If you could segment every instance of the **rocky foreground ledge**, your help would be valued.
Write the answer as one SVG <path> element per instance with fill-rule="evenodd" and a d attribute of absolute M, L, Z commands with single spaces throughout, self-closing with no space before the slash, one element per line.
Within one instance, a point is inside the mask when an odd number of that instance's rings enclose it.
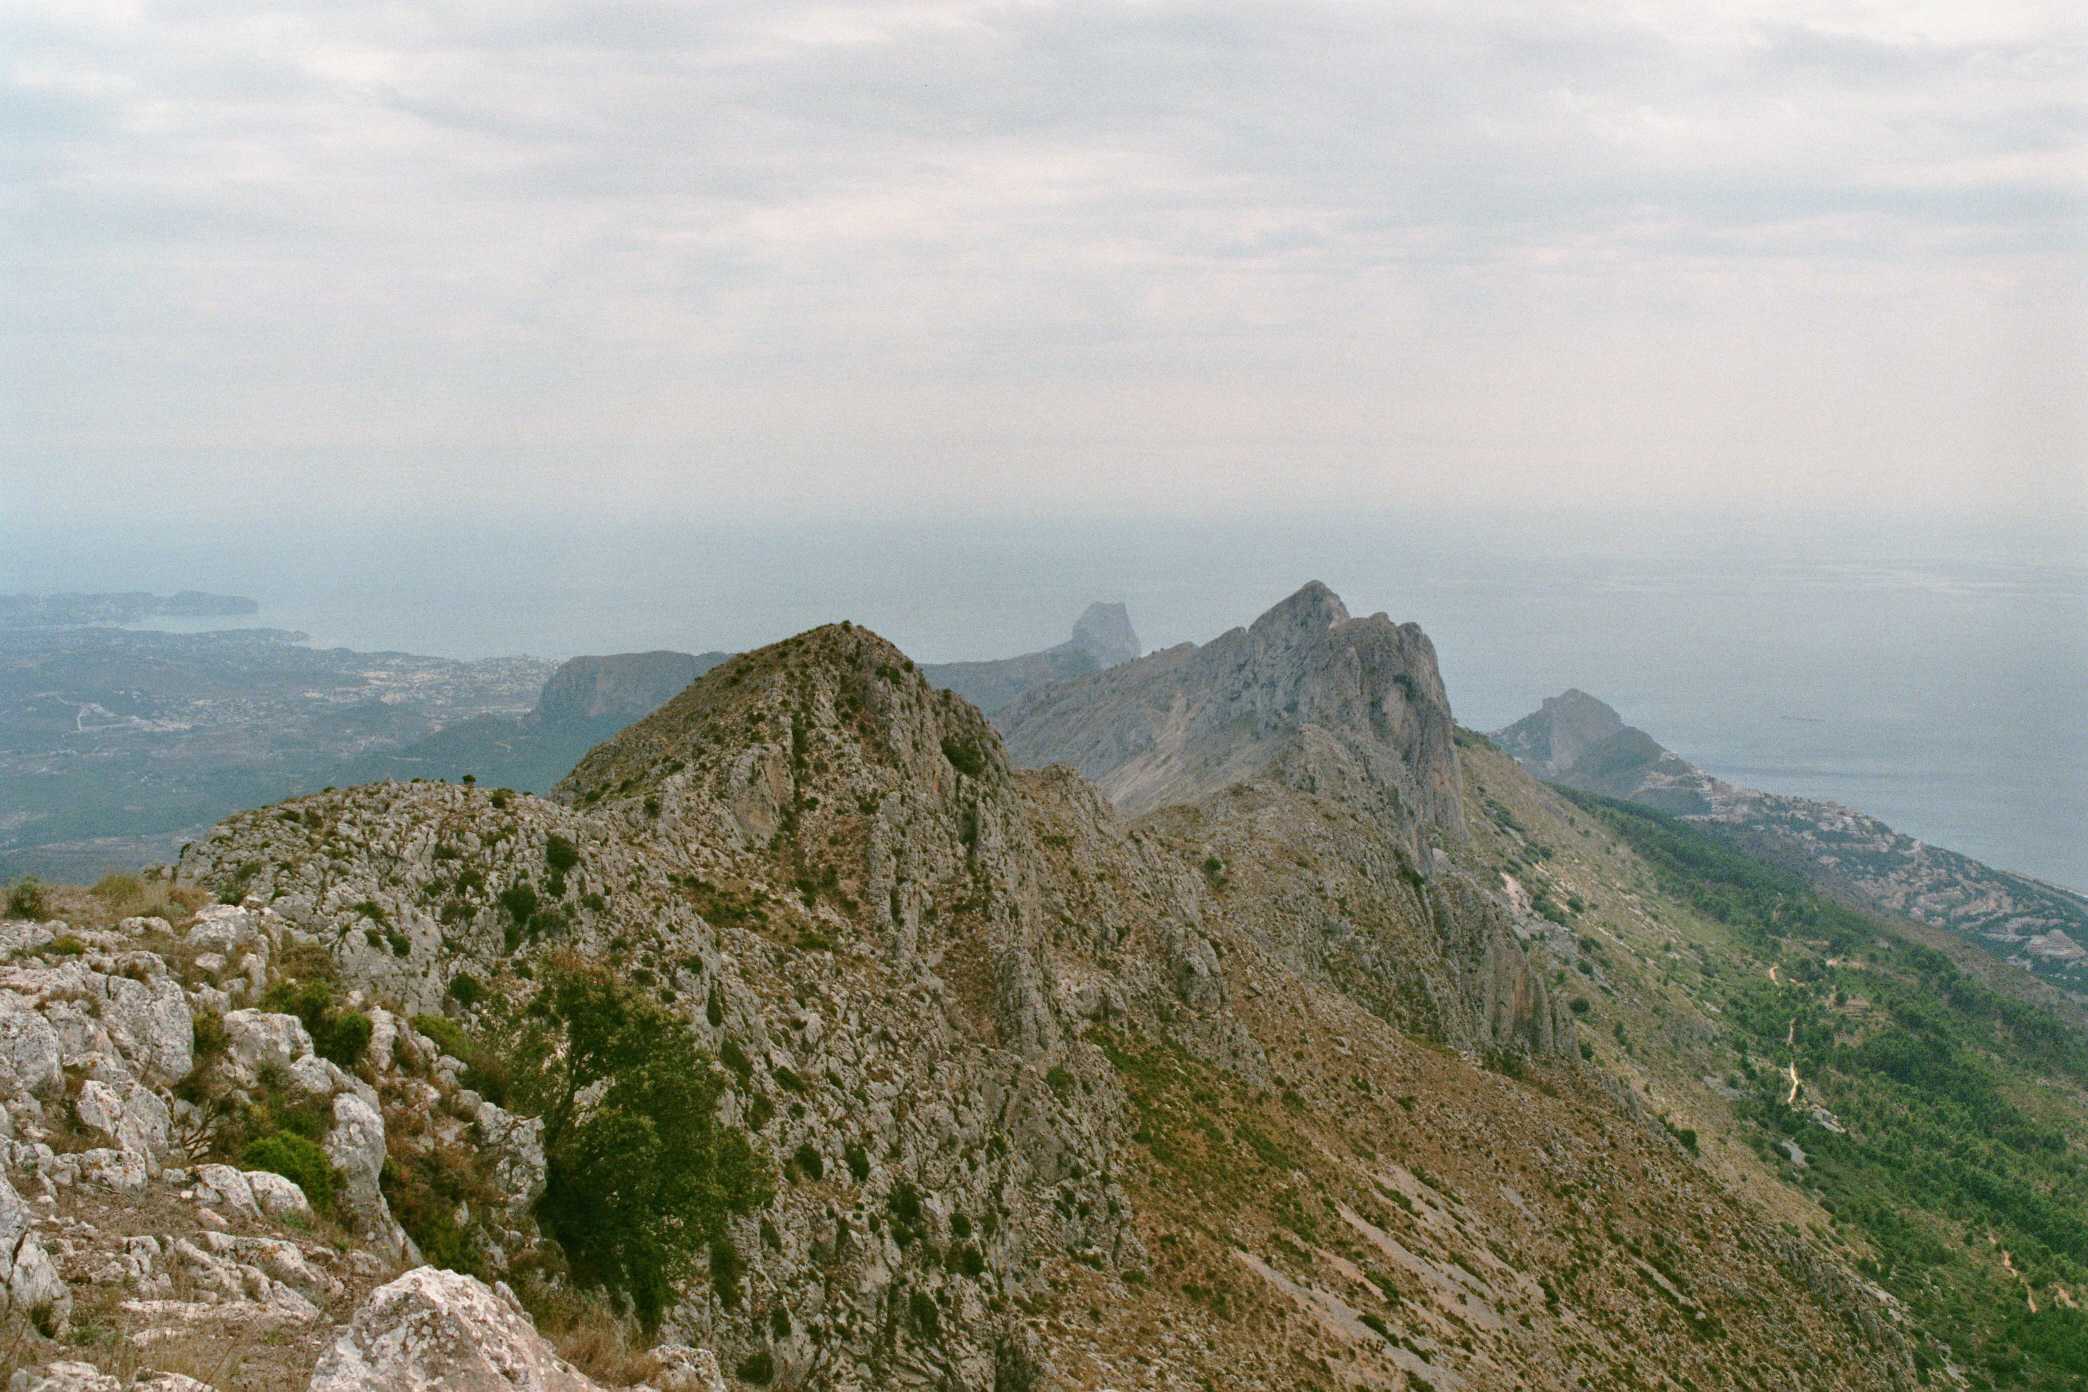
<path fill-rule="evenodd" d="M 0 921 L 0 1345 L 6 1392 L 154 1392 L 394 1389 L 584 1392 L 606 1385 L 559 1356 L 508 1287 L 426 1265 L 389 1210 L 379 1176 L 412 1145 L 490 1145 L 511 1178 L 515 1225 L 543 1183 L 539 1124 L 509 1115 L 458 1084 L 459 1064 L 399 1016 L 359 1000 L 351 1069 L 333 1059 L 299 1015 L 264 1007 L 312 943 L 268 910 L 217 904 L 178 918 L 135 917 L 101 930 L 54 922 Z M 670 1344 L 622 1362 L 617 1384 L 668 1392 L 711 1392 L 724 1386 L 711 1353 Z M 307 1153 L 318 1162 L 303 1184 L 290 1177 Z"/>

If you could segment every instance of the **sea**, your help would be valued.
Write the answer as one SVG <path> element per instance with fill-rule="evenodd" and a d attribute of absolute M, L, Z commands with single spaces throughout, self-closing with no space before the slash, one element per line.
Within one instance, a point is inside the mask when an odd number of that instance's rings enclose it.
<path fill-rule="evenodd" d="M 1446 511 L 1387 499 L 1350 513 L 1241 516 L 714 522 L 687 516 L 629 527 L 570 525 L 501 531 L 410 522 L 161 543 L 142 553 L 81 545 L 0 561 L 0 588 L 205 590 L 254 596 L 262 612 L 241 621 L 168 621 L 189 630 L 251 624 L 300 630 L 323 645 L 465 657 L 748 648 L 844 616 L 870 626 L 926 662 L 1003 656 L 1059 643 L 1090 600 L 1123 600 L 1147 649 L 1205 640 L 1251 619 L 1312 578 L 1331 584 L 1355 615 L 1383 611 L 1430 634 L 1460 722 L 1497 730 L 1569 686 L 1592 692 L 1669 747 L 1721 777 L 1766 790 L 1846 803 L 1927 841 L 2069 887 L 2088 890 L 2088 534 L 2073 524 L 1920 517 Z"/>

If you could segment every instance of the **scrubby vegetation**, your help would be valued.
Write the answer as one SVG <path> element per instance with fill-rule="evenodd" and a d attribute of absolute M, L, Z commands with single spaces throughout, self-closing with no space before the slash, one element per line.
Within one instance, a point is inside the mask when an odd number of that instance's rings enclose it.
<path fill-rule="evenodd" d="M 680 1290 L 708 1264 L 715 1269 L 727 1219 L 768 1203 L 774 1180 L 745 1137 L 715 1118 L 724 1078 L 696 1044 L 685 1021 L 601 967 L 564 957 L 551 963 L 533 997 L 508 1022 L 498 1051 L 513 1064 L 505 1089 L 510 1107 L 543 1117 L 548 1184 L 537 1214 L 544 1228 L 562 1247 L 576 1279 L 607 1292 L 653 1330 Z"/>
<path fill-rule="evenodd" d="M 1730 983 L 1724 1004 L 1746 1083 L 1739 1107 L 1764 1155 L 1789 1164 L 1782 1140 L 1799 1146 L 1807 1166 L 1793 1176 L 1816 1192 L 1837 1223 L 1870 1249 L 1861 1267 L 1907 1302 L 1927 1334 L 1982 1388 L 2076 1388 L 2088 1374 L 2088 1315 L 2075 1304 L 2088 1293 L 2088 1126 L 2077 1101 L 2088 1087 L 2088 1039 L 2053 1013 L 1979 981 L 1942 952 L 1909 940 L 1901 929 L 1828 900 L 1797 876 L 1729 849 L 1693 827 L 1641 807 L 1575 793 L 1573 799 L 1621 834 L 1655 870 L 1662 892 L 1692 905 L 1777 967 Z"/>

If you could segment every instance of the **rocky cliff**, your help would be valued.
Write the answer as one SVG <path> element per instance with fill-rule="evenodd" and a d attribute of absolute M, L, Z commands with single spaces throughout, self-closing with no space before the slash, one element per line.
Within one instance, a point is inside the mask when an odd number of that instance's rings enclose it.
<path fill-rule="evenodd" d="M 1184 644 L 1108 671 L 1034 693 L 996 717 L 1012 756 L 1024 764 L 1066 763 L 1097 784 L 1123 812 L 1134 815 L 1168 804 L 1191 803 L 1235 783 L 1272 774 L 1301 789 L 1341 787 L 1344 799 L 1374 798 L 1422 842 L 1432 835 L 1454 839 L 1462 834 L 1452 720 L 1431 643 L 1416 625 L 1395 625 L 1384 614 L 1353 620 L 1334 592 L 1315 581 L 1243 628 L 1233 630 L 1201 647 Z"/>

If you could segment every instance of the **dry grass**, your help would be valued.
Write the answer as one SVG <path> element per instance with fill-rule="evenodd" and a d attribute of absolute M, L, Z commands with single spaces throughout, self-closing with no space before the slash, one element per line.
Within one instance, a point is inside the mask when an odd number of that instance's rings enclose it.
<path fill-rule="evenodd" d="M 567 1290 L 552 1291 L 531 1281 L 520 1293 L 537 1328 L 553 1345 L 559 1355 L 589 1377 L 606 1386 L 625 1387 L 643 1383 L 660 1369 L 649 1355 L 635 1321 L 617 1316 L 596 1299 Z"/>
<path fill-rule="evenodd" d="M 163 879 L 126 873 L 110 874 L 90 887 L 48 884 L 42 886 L 45 917 L 59 919 L 78 929 L 111 930 L 128 917 L 157 917 L 179 925 L 211 900 L 207 893 L 189 885 L 177 885 Z"/>

